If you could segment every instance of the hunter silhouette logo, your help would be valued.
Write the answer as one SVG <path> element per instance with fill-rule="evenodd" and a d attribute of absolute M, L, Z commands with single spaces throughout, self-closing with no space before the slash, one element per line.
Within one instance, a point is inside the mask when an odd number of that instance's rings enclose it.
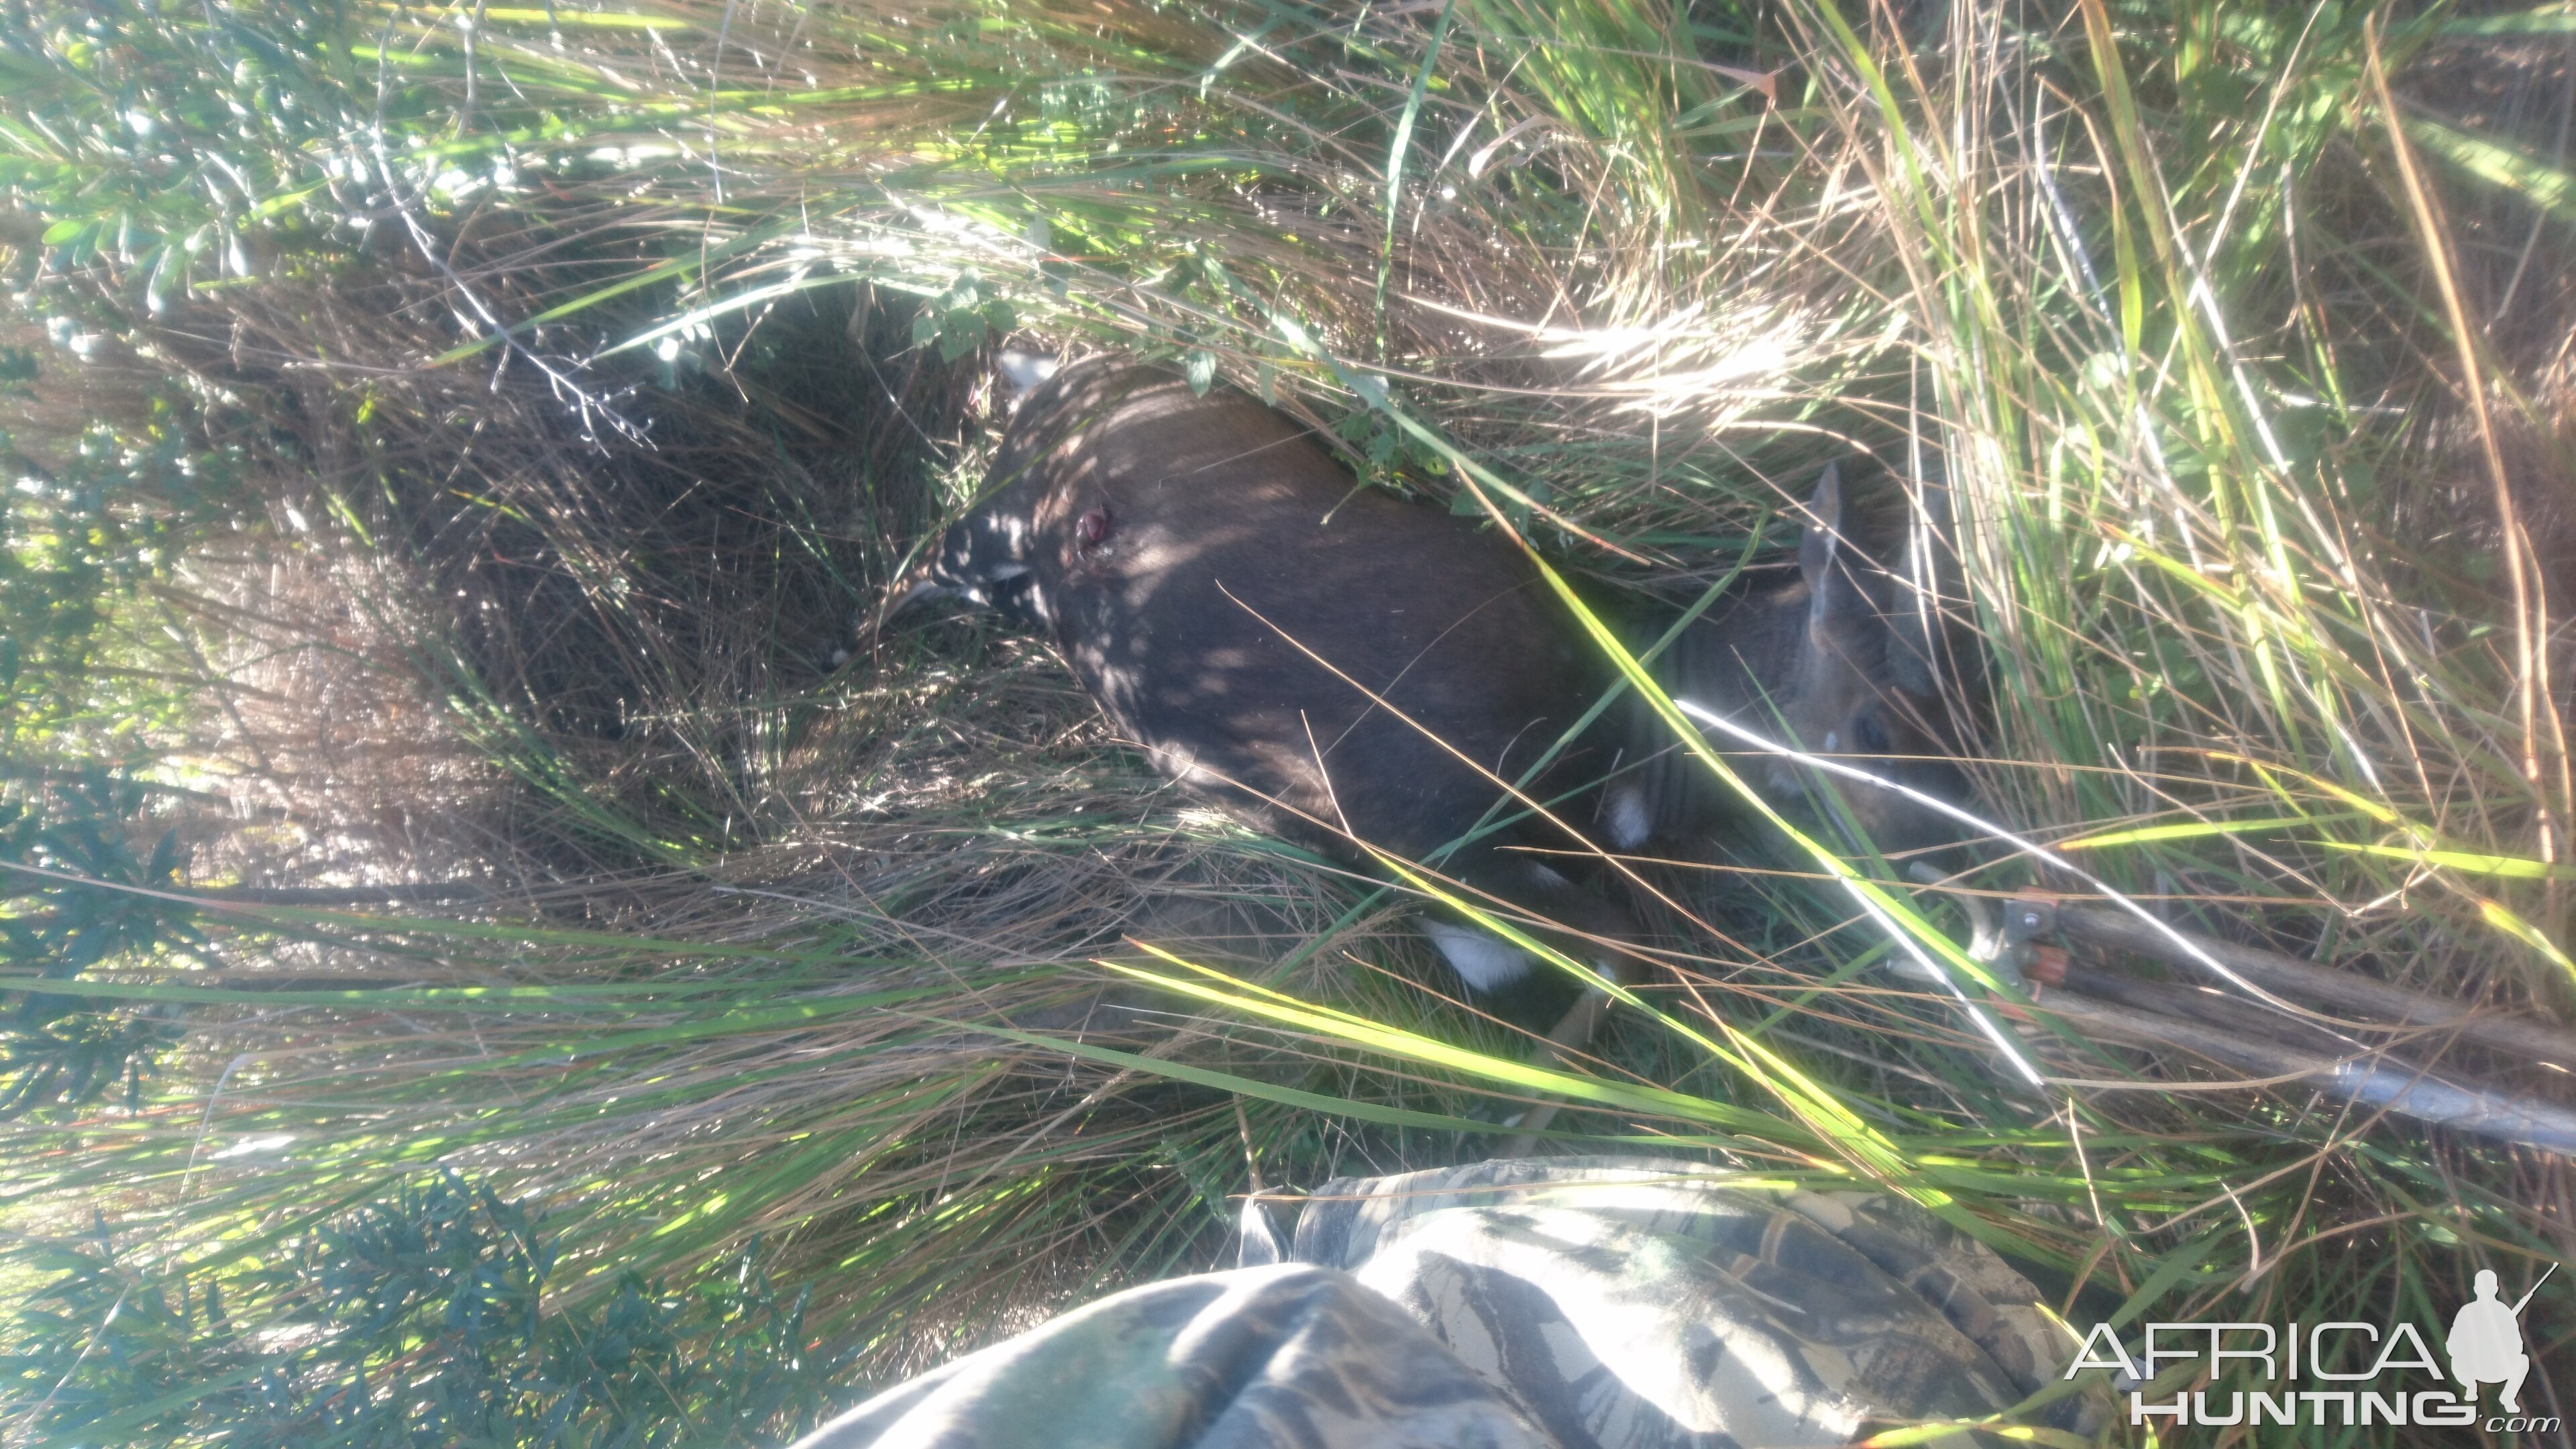
<path fill-rule="evenodd" d="M 2519 1314 L 2555 1270 L 2556 1263 L 2510 1308 L 2497 1298 L 2498 1276 L 2493 1270 L 2480 1270 L 2475 1279 L 2476 1297 L 2458 1310 L 2446 1343 L 2454 1375 L 2474 1402 L 2484 1383 L 2501 1383 L 2500 1405 L 2508 1414 L 2520 1414 L 2519 1393 L 2530 1367 L 2519 1323 Z"/>

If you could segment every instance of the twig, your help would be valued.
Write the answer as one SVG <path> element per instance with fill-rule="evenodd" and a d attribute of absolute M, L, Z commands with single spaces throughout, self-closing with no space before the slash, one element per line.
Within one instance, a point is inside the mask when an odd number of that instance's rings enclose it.
<path fill-rule="evenodd" d="M 2539 854 L 2545 862 L 2559 859 L 2558 825 L 2541 759 L 2541 700 L 2548 692 L 2546 651 L 2538 641 L 2546 635 L 2546 592 L 2534 589 L 2529 539 L 2521 521 L 2487 401 L 2487 385 L 2478 361 L 2477 334 L 2471 329 L 2453 267 L 2448 235 L 2414 160 L 2397 106 L 2388 86 L 2380 54 L 2376 11 L 2364 17 L 2366 70 L 2427 261 L 2437 287 L 2461 369 L 2460 386 L 2476 429 L 2497 512 L 2500 551 L 2506 562 L 2515 639 L 2515 699 L 2522 729 L 2520 768 L 2536 799 Z M 2562 794 L 2567 766 L 2562 743 L 2558 748 Z"/>
<path fill-rule="evenodd" d="M 385 137 L 385 102 L 390 83 L 384 56 L 391 52 L 389 18 L 385 39 L 379 41 L 377 110 L 369 135 L 375 166 L 386 189 L 387 204 L 403 224 L 417 254 L 441 276 L 489 330 L 490 337 L 505 349 L 504 356 L 519 355 L 549 380 L 559 396 L 571 399 L 586 430 L 594 415 L 605 419 L 616 432 L 636 443 L 646 442 L 643 432 L 560 369 L 520 341 L 514 333 L 440 254 L 426 226 L 418 219 L 391 166 Z"/>

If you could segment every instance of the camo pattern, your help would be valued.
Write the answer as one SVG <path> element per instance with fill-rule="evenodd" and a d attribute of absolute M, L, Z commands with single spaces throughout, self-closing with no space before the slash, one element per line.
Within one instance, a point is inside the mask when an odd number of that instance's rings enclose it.
<path fill-rule="evenodd" d="M 895 1388 L 802 1440 L 796 1449 L 957 1449 L 1041 1444 L 1123 1449 L 1359 1449 L 1422 1445 L 1542 1449 L 1766 1449 L 1843 1444 L 1886 1424 L 1998 1414 L 2052 1384 L 2075 1345 L 2040 1307 L 2033 1287 L 1984 1246 L 1905 1203 L 1859 1194 L 1820 1195 L 1682 1161 L 1580 1158 L 1501 1162 L 1326 1184 L 1307 1200 L 1291 1245 L 1278 1243 L 1257 1206 L 1246 1217 L 1246 1267 L 1122 1292 Z M 2097 1389 L 2015 1418 L 2093 1436 L 2110 1422 L 2108 1392 Z"/>
<path fill-rule="evenodd" d="M 1984 1245 L 1901 1200 L 1855 1193 L 1826 1195 L 1755 1182 L 1693 1162 L 1627 1159 L 1511 1160 L 1324 1185 L 1310 1198 L 1295 1232 L 1294 1258 L 1346 1270 L 1402 1305 L 1566 1449 L 1709 1449 L 1846 1444 L 1866 1430 L 1910 1421 L 1975 1418 L 2006 1410 L 2055 1382 L 2076 1345 L 2042 1309 L 2032 1286 Z M 2110 1399 L 2098 1388 L 2039 1409 L 2031 1421 L 2091 1436 L 2110 1422 Z"/>
<path fill-rule="evenodd" d="M 1294 1449 L 1555 1449 L 1511 1403 L 1390 1302 L 1342 1273 L 1303 1264 L 1276 1264 L 1151 1284 L 1112 1296 L 905 1383 L 860 1405 L 797 1443 L 801 1449 Z"/>

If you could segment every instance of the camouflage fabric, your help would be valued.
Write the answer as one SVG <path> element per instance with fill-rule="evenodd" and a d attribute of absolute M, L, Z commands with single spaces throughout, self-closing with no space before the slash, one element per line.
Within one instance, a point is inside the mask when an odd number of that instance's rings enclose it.
<path fill-rule="evenodd" d="M 1571 1159 L 1496 1161 L 1390 1177 L 1329 1182 L 1311 1197 L 1295 1230 L 1294 1258 L 1344 1269 L 1405 1307 L 1471 1367 L 1497 1385 L 1564 1449 L 1743 1449 L 1844 1444 L 1871 1427 L 1914 1420 L 1975 1418 L 2008 1409 L 2057 1380 L 2075 1341 L 2045 1314 L 2031 1285 L 1985 1246 L 1903 1201 L 1857 1193 L 1824 1195 L 1763 1184 L 1686 1160 Z M 2099 1390 L 2048 1406 L 2037 1421 L 2088 1435 L 2110 1422 L 2110 1400 Z"/>
<path fill-rule="evenodd" d="M 1812 1195 L 1677 1160 L 1555 1159 L 1505 1162 L 1325 1184 L 1306 1201 L 1291 1247 L 1278 1242 L 1257 1205 L 1246 1213 L 1246 1267 L 1123 1292 L 893 1389 L 819 1430 L 795 1449 L 939 1449 L 1015 1445 L 1238 1449 L 1254 1446 L 1509 1446 L 1520 1449 L 1764 1449 L 1843 1444 L 1879 1425 L 1999 1413 L 2053 1382 L 2074 1344 L 2044 1313 L 2031 1286 L 1989 1250 L 1908 1205 L 1858 1194 Z M 2108 1423 L 2109 1401 L 2100 1391 L 2049 1405 L 2037 1421 L 2091 1435 Z"/>
<path fill-rule="evenodd" d="M 1504 1398 L 1392 1303 L 1341 1273 L 1300 1264 L 1276 1264 L 1151 1284 L 1112 1296 L 907 1382 L 863 1404 L 799 1441 L 794 1449 L 1056 1449 L 1545 1449 L 1553 1445 Z"/>

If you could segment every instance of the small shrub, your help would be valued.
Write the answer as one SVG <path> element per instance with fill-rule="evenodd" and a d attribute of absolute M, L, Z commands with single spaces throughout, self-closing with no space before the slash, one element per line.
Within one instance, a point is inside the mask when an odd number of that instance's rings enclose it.
<path fill-rule="evenodd" d="M 0 1358 L 0 1400 L 10 1421 L 44 1441 L 148 1445 L 728 1445 L 772 1442 L 815 1422 L 827 1406 L 824 1385 L 843 1360 L 811 1352 L 804 1340 L 805 1292 L 781 1293 L 755 1243 L 723 1270 L 678 1287 L 620 1273 L 609 1288 L 569 1302 L 547 1297 L 560 1269 L 555 1242 L 528 1207 L 448 1173 L 356 1209 L 246 1260 L 218 1269 L 145 1265 L 120 1252 L 104 1228 L 91 1243 L 23 1250 L 19 1266 L 46 1281 L 22 1299 Z"/>

